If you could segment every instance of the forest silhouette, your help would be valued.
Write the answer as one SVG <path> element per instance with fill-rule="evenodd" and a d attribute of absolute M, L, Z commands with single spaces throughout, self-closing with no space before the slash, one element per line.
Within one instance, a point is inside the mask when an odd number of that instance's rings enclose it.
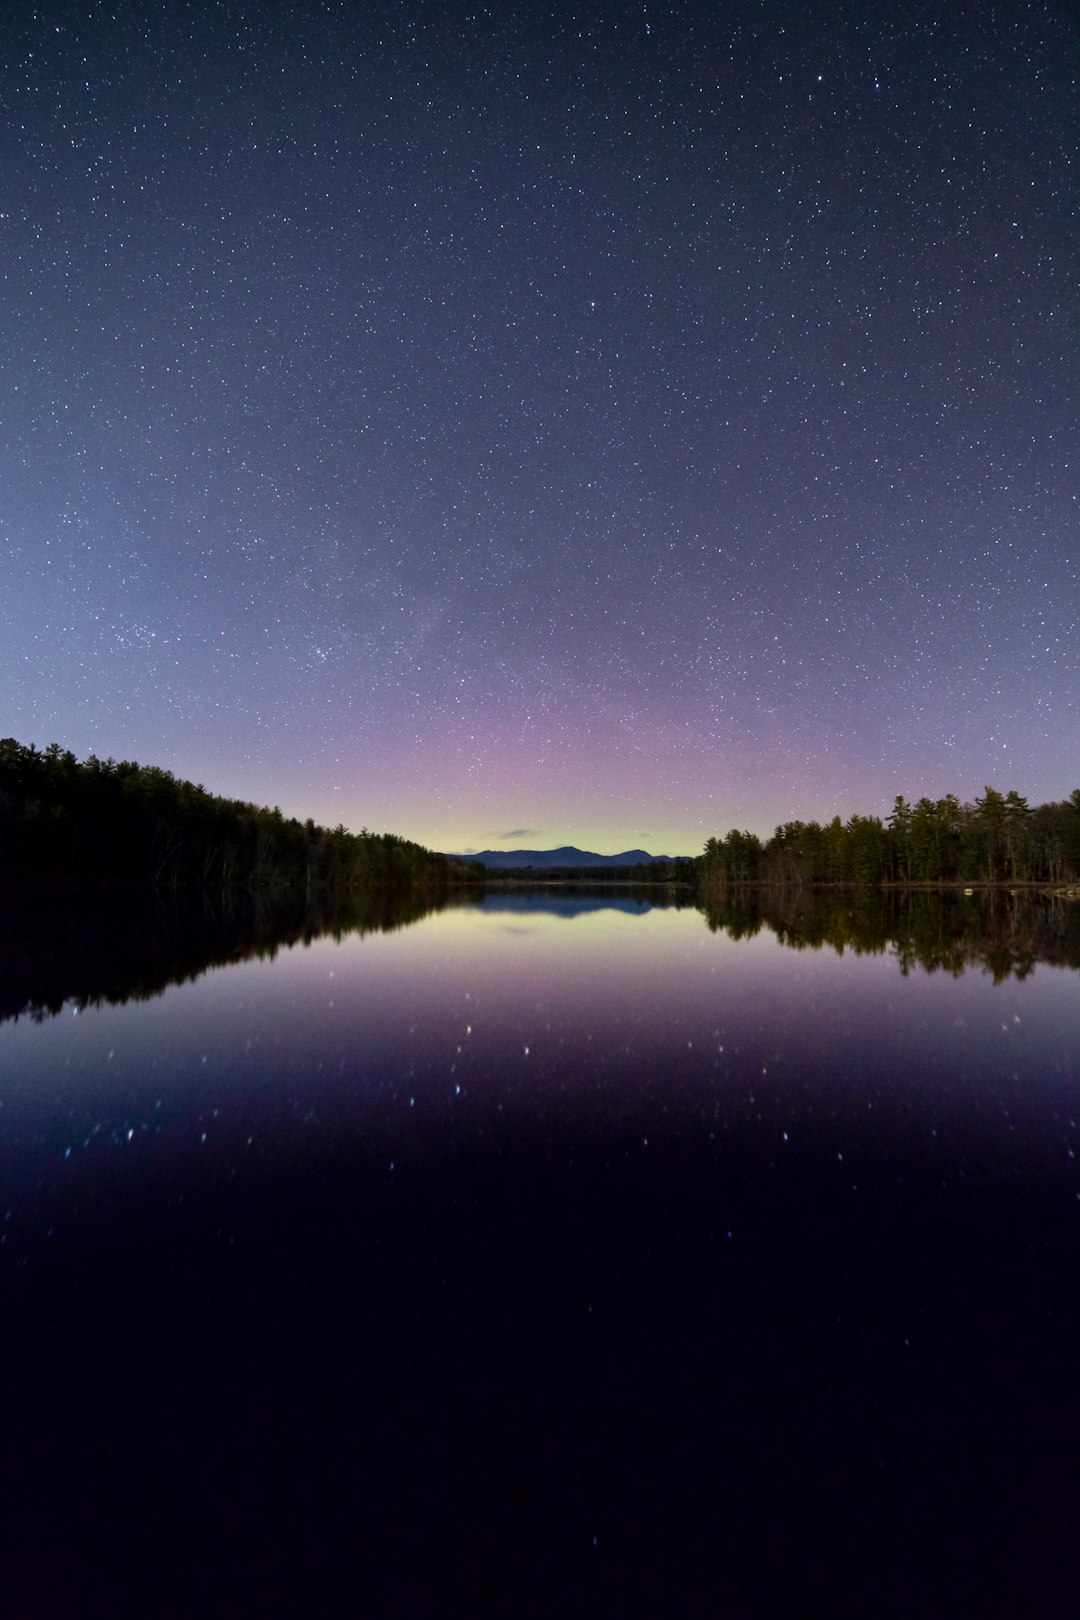
<path fill-rule="evenodd" d="M 157 886 L 214 889 L 299 890 L 308 894 L 351 889 L 370 891 L 418 887 L 435 890 L 473 875 L 470 866 L 390 833 L 350 832 L 342 824 L 332 829 L 284 816 L 281 810 L 220 797 L 161 768 L 90 756 L 84 763 L 55 743 L 42 751 L 9 738 L 0 740 L 0 878 L 10 882 L 95 883 L 123 882 Z"/>
<path fill-rule="evenodd" d="M 796 820 L 781 824 L 765 843 L 753 833 L 732 829 L 725 838 L 710 837 L 698 866 L 704 892 L 711 894 L 735 884 L 761 883 L 780 888 L 828 885 L 1014 884 L 1075 885 L 1080 879 L 1080 788 L 1066 800 L 1032 808 L 1021 794 L 987 786 L 973 804 L 963 804 L 952 794 L 935 801 L 923 796 L 914 805 L 898 794 L 888 818 L 855 814 L 844 824 L 838 815 L 826 824 Z"/>
<path fill-rule="evenodd" d="M 480 864 L 441 854 L 393 834 L 323 827 L 268 808 L 221 797 L 158 767 L 91 756 L 82 762 L 55 743 L 44 749 L 0 739 L 0 881 L 67 884 L 127 882 L 166 888 L 322 892 L 415 889 L 437 892 L 452 883 L 493 881 Z M 1032 807 L 1017 790 L 1001 791 L 988 785 L 972 804 L 951 795 L 910 803 L 899 794 L 888 817 L 855 814 L 847 822 L 787 821 L 767 840 L 739 828 L 708 840 L 700 857 L 618 870 L 621 881 L 691 884 L 707 898 L 748 883 L 783 889 L 833 885 L 1036 884 L 1067 889 L 1080 884 L 1080 788 L 1065 800 Z M 500 871 L 496 880 L 611 882 L 614 869 L 570 868 L 523 873 Z"/>

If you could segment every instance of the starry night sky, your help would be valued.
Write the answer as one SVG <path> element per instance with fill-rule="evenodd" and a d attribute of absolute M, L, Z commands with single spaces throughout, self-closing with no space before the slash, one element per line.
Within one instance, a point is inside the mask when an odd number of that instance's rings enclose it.
<path fill-rule="evenodd" d="M 1077 523 L 1077 30 L 1069 4 L 745 4 L 593 5 L 48 3 L 11 3 L 2 25 L 0 184 L 0 735 L 163 765 L 210 788 L 322 821 L 397 831 L 438 849 L 559 845 L 688 853 L 735 823 L 766 834 L 779 819 L 887 811 L 893 797 L 1016 787 L 1034 802 L 1065 797 L 1080 781 L 1080 540 Z"/>

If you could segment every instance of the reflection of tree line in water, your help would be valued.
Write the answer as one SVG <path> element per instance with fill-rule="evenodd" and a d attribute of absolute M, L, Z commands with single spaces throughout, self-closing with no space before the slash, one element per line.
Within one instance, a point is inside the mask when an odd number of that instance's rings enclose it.
<path fill-rule="evenodd" d="M 257 958 L 272 960 L 278 950 L 329 935 L 336 939 L 404 928 L 433 910 L 431 901 L 418 893 L 331 893 L 310 901 L 302 894 L 267 895 L 240 890 L 223 895 L 114 891 L 107 897 L 9 895 L 0 906 L 0 1021 L 25 1014 L 39 1020 L 58 1013 L 68 1001 L 84 1007 L 152 999 L 170 985 L 194 980 L 211 968 Z M 435 910 L 457 903 L 449 896 Z"/>
<path fill-rule="evenodd" d="M 194 980 L 207 970 L 256 958 L 271 960 L 279 949 L 329 936 L 338 939 L 400 929 L 448 907 L 481 905 L 482 895 L 463 893 L 432 900 L 420 894 L 329 894 L 310 902 L 301 895 L 265 896 L 240 891 L 223 896 L 118 892 L 107 898 L 9 896 L 0 907 L 0 1021 L 27 1015 L 38 1020 L 58 1014 L 67 1003 L 88 1007 L 152 999 L 171 985 Z M 785 947 L 894 955 L 905 975 L 916 967 L 958 975 L 975 967 L 991 973 L 995 981 L 1026 977 L 1038 962 L 1080 970 L 1080 907 L 1046 897 L 989 892 L 970 896 L 921 892 L 882 895 L 860 890 L 779 894 L 758 888 L 731 889 L 723 901 L 700 907 L 709 928 L 740 941 L 768 928 Z M 606 897 L 657 905 L 655 889 L 631 890 L 621 886 Z M 582 896 L 604 906 L 602 889 Z"/>
<path fill-rule="evenodd" d="M 731 887 L 721 901 L 711 901 L 703 907 L 709 928 L 737 940 L 752 937 L 767 927 L 787 948 L 850 950 L 857 954 L 894 954 L 904 975 L 917 966 L 929 972 L 945 971 L 957 976 L 974 967 L 990 972 L 996 982 L 1027 977 L 1038 962 L 1080 970 L 1080 906 L 1048 895 L 987 890 L 971 894 L 906 890 L 883 893 L 858 889 L 827 891 L 784 891 Z"/>

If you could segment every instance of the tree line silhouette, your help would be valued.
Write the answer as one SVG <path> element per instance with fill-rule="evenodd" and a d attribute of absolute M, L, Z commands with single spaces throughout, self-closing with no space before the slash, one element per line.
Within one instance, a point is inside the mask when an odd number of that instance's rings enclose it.
<path fill-rule="evenodd" d="M 912 804 L 899 794 L 887 819 L 855 814 L 845 823 L 837 816 L 829 823 L 794 821 L 783 823 L 766 842 L 749 832 L 732 829 L 725 838 L 710 837 L 699 860 L 699 876 L 706 892 L 746 882 L 791 887 L 818 884 L 1037 883 L 1065 885 L 1080 881 L 1080 788 L 1066 800 L 1033 807 L 1015 789 L 1005 793 L 988 786 L 974 804 L 962 804 L 952 793 L 936 801 L 924 797 Z"/>
<path fill-rule="evenodd" d="M 281 811 L 221 797 L 158 767 L 91 756 L 82 762 L 55 743 L 43 750 L 9 738 L 0 740 L 0 881 L 133 882 L 168 887 L 320 891 L 442 887 L 460 881 L 484 882 L 483 867 L 430 851 L 396 835 L 324 827 L 284 816 Z M 706 895 L 734 885 L 761 883 L 775 886 L 991 883 L 1070 885 L 1080 883 L 1080 788 L 1063 801 L 1032 807 L 1020 793 L 986 787 L 973 804 L 963 804 L 953 795 L 911 803 L 898 794 L 888 818 L 855 814 L 846 822 L 788 821 L 767 840 L 734 827 L 724 838 L 710 837 L 697 860 L 618 871 L 620 881 L 697 882 Z M 612 868 L 498 874 L 500 878 L 612 883 Z"/>
<path fill-rule="evenodd" d="M 131 882 L 166 887 L 297 889 L 310 893 L 340 889 L 437 888 L 476 875 L 470 867 L 392 834 L 350 833 L 342 824 L 332 829 L 284 816 L 281 811 L 220 797 L 161 768 L 91 756 L 83 762 L 54 743 L 42 751 L 9 738 L 0 740 L 0 878 L 12 882 Z"/>

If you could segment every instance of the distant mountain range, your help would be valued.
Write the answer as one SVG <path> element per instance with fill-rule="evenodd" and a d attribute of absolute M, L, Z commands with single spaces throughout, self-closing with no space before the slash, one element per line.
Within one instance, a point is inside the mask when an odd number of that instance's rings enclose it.
<path fill-rule="evenodd" d="M 574 867 L 623 867 L 691 858 L 649 854 L 646 850 L 636 849 L 609 856 L 581 850 L 573 846 L 563 846 L 552 850 L 521 850 L 505 851 L 487 850 L 453 857 L 461 860 L 481 862 L 488 869 Z"/>

